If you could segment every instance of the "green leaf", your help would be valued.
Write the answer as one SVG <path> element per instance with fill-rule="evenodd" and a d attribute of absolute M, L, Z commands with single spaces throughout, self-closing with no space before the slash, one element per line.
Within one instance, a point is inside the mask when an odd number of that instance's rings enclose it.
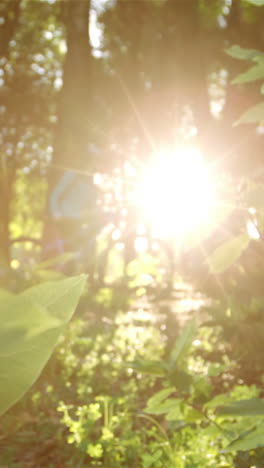
<path fill-rule="evenodd" d="M 211 273 L 216 274 L 222 273 L 236 262 L 240 257 L 244 250 L 248 247 L 250 240 L 249 236 L 247 234 L 243 234 L 236 237 L 231 238 L 230 240 L 223 244 L 219 246 L 207 260 Z"/>
<path fill-rule="evenodd" d="M 84 287 L 85 277 L 81 276 L 52 283 L 48 283 L 33 287 L 18 296 L 0 294 L 1 345 L 0 350 L 0 415 L 4 413 L 8 408 L 18 401 L 36 380 L 49 358 L 60 334 L 72 316 Z"/>
<path fill-rule="evenodd" d="M 77 304 L 84 287 L 86 277 L 83 275 L 55 282 L 49 282 L 34 286 L 28 289 L 22 293 L 22 296 L 27 298 L 48 310 L 53 315 L 67 321 L 70 319 Z"/>
<path fill-rule="evenodd" d="M 8 291 L 4 290 L 5 289 L 0 289 L 0 302 L 4 302 L 4 301 L 9 299 L 13 297 L 13 294 Z"/>
<path fill-rule="evenodd" d="M 154 375 L 158 377 L 164 377 L 166 374 L 166 368 L 162 362 L 163 361 L 138 359 L 137 361 L 131 362 L 128 363 L 127 366 L 139 372 L 147 374 Z"/>
<path fill-rule="evenodd" d="M 197 326 L 194 320 L 192 320 L 186 325 L 176 343 L 171 353 L 170 358 L 170 367 L 173 367 L 177 361 L 183 357 L 186 353 L 191 345 L 195 336 L 197 328 Z"/>
<path fill-rule="evenodd" d="M 207 398 L 209 397 L 212 391 L 212 386 L 208 377 L 204 375 L 204 376 L 199 375 L 195 375 L 191 378 L 193 378 L 193 384 L 195 391 L 196 394 L 205 396 Z"/>
<path fill-rule="evenodd" d="M 165 401 L 161 402 L 160 404 L 151 406 L 147 406 L 144 410 L 145 413 L 156 415 L 166 414 L 169 413 L 177 408 L 179 408 L 180 403 L 181 405 L 182 400 L 175 398 L 170 398 Z"/>
<path fill-rule="evenodd" d="M 264 399 L 255 398 L 251 399 L 247 399 L 236 401 L 232 403 L 218 408 L 217 413 L 218 415 L 231 416 L 247 417 L 254 416 L 264 416 Z"/>
<path fill-rule="evenodd" d="M 0 355 L 1 357 L 13 354 L 14 346 L 17 352 L 22 351 L 31 337 L 36 336 L 50 329 L 58 327 L 61 325 L 61 321 L 56 317 L 49 314 L 46 309 L 38 304 L 35 304 L 27 298 L 20 295 L 21 296 L 11 296 L 3 302 L 0 298 L 0 315 L 1 319 L 0 340 Z"/>
<path fill-rule="evenodd" d="M 264 54 L 258 50 L 252 49 L 243 48 L 238 45 L 233 45 L 232 47 L 228 48 L 225 52 L 232 57 L 241 60 L 251 60 L 259 56 L 264 58 Z"/>
<path fill-rule="evenodd" d="M 236 123 L 235 121 L 235 125 L 238 125 L 242 123 L 263 123 L 264 121 L 264 102 L 261 102 L 256 105 L 252 107 L 243 114 L 242 115 Z"/>
<path fill-rule="evenodd" d="M 201 421 L 204 417 L 202 413 L 194 408 L 188 407 L 187 406 L 187 410 L 186 410 L 184 419 L 186 423 L 191 423 Z"/>
<path fill-rule="evenodd" d="M 152 466 L 161 458 L 163 454 L 162 450 L 159 449 L 155 451 L 153 455 L 149 454 L 144 454 L 142 455 L 143 465 L 144 468 L 148 468 Z"/>
<path fill-rule="evenodd" d="M 158 405 L 174 392 L 175 392 L 175 388 L 171 387 L 162 390 L 153 395 L 148 401 L 147 404 L 148 407 L 150 407 Z"/>
<path fill-rule="evenodd" d="M 264 0 L 245 0 L 246 2 L 251 4 L 255 6 L 264 6 Z"/>
<path fill-rule="evenodd" d="M 230 451 L 247 451 L 255 449 L 264 446 L 264 427 L 263 425 L 259 426 L 261 427 L 255 428 L 242 434 L 235 440 L 228 445 L 229 446 L 225 448 L 225 450 Z"/>
<path fill-rule="evenodd" d="M 166 415 L 166 420 L 169 421 L 178 421 L 182 419 L 183 417 L 181 406 L 182 406 L 182 400 L 179 400 L 179 404 L 170 410 Z"/>
<path fill-rule="evenodd" d="M 219 394 L 214 397 L 204 405 L 204 408 L 209 409 L 214 409 L 220 406 L 220 405 L 224 405 L 230 401 L 231 397 L 227 394 Z"/>
<path fill-rule="evenodd" d="M 232 82 L 234 84 L 240 84 L 247 83 L 259 80 L 264 79 L 264 64 L 261 60 L 261 62 L 255 65 L 245 72 L 238 75 Z"/>
<path fill-rule="evenodd" d="M 192 383 L 193 383 L 193 379 L 191 375 L 184 371 L 179 369 L 172 369 L 172 371 L 170 371 L 169 376 L 170 383 L 176 386 L 177 390 L 182 391 L 187 391 Z"/>

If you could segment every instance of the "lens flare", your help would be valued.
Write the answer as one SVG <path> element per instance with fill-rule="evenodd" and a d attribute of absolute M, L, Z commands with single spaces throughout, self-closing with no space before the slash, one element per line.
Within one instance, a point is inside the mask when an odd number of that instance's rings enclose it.
<path fill-rule="evenodd" d="M 182 238 L 187 234 L 200 227 L 209 220 L 212 213 L 212 208 L 215 202 L 215 183 L 213 175 L 206 166 L 199 150 L 193 147 L 183 147 L 173 152 L 166 151 L 162 151 L 157 154 L 151 167 L 146 170 L 139 185 L 138 196 L 138 203 L 141 208 L 143 217 L 151 227 L 154 234 L 161 238 L 175 237 Z"/>

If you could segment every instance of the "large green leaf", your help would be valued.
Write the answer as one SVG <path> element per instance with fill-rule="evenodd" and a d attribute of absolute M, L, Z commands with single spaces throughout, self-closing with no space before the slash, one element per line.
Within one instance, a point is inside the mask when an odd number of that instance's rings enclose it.
<path fill-rule="evenodd" d="M 216 274 L 222 273 L 236 262 L 239 258 L 245 249 L 248 247 L 250 240 L 249 236 L 247 234 L 243 234 L 232 238 L 225 243 L 219 246 L 207 260 L 211 273 Z"/>
<path fill-rule="evenodd" d="M 238 45 L 233 45 L 233 46 L 227 49 L 226 48 L 226 53 L 232 57 L 241 60 L 251 60 L 255 58 L 256 57 L 264 57 L 263 53 L 255 49 L 251 49 L 243 48 Z"/>
<path fill-rule="evenodd" d="M 232 82 L 234 84 L 240 84 L 247 83 L 259 80 L 264 79 L 264 67 L 263 58 L 262 61 L 261 61 L 255 65 L 245 72 L 238 75 Z"/>
<path fill-rule="evenodd" d="M 255 449 L 259 447 L 263 447 L 264 445 L 264 425 L 261 425 L 261 426 L 252 430 L 250 430 L 243 434 L 238 438 L 228 445 L 225 450 L 230 451 L 247 451 Z"/>
<path fill-rule="evenodd" d="M 29 289 L 20 295 L 14 296 L 4 293 L 0 293 L 0 313 L 1 327 L 0 338 L 1 342 L 0 347 L 0 415 L 5 412 L 8 408 L 18 401 L 36 380 L 49 358 L 60 334 L 72 316 L 84 287 L 85 276 L 66 279 L 58 282 L 42 284 Z"/>
<path fill-rule="evenodd" d="M 33 302 L 28 298 L 21 296 L 10 296 L 3 301 L 3 300 L 0 294 L 0 315 L 1 319 L 0 340 L 0 355 L 1 357 L 13 354 L 14 346 L 17 353 L 21 350 L 22 351 L 30 338 L 38 335 L 50 329 L 55 328 L 61 325 L 61 321 L 55 316 L 50 315 L 45 308 Z"/>
<path fill-rule="evenodd" d="M 235 125 L 238 125 L 242 123 L 263 123 L 264 121 L 264 102 L 261 102 L 256 105 L 252 107 L 243 114 L 242 115 L 235 123 Z"/>
<path fill-rule="evenodd" d="M 248 3 L 249 3 L 256 6 L 264 6 L 264 0 L 246 0 L 247 2 Z"/>
<path fill-rule="evenodd" d="M 55 282 L 47 282 L 30 288 L 23 292 L 21 296 L 29 298 L 32 301 L 48 310 L 55 317 L 68 321 L 71 317 L 80 297 L 81 292 L 83 289 L 85 281 L 85 275 L 75 277 Z"/>
<path fill-rule="evenodd" d="M 264 399 L 254 398 L 250 399 L 247 399 L 233 402 L 233 403 L 219 407 L 217 411 L 218 415 L 231 416 L 247 417 L 254 416 L 264 416 Z"/>

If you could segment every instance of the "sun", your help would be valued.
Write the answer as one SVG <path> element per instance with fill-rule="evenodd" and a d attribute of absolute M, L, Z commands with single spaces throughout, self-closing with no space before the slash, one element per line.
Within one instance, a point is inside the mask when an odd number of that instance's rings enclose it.
<path fill-rule="evenodd" d="M 216 198 L 215 179 L 211 170 L 207 167 L 200 151 L 194 147 L 187 146 L 178 148 L 173 151 L 165 150 L 160 151 L 156 154 L 150 167 L 145 170 L 138 189 L 138 201 L 142 215 L 151 228 L 153 234 L 160 238 L 165 238 L 176 237 L 181 239 L 188 234 L 193 232 L 208 222 L 212 214 Z"/>

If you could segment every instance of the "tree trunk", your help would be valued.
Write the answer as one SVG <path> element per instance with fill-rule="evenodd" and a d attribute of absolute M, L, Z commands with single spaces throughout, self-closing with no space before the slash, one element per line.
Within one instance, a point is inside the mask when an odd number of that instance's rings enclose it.
<path fill-rule="evenodd" d="M 10 206 L 12 199 L 12 187 L 15 176 L 15 169 L 16 163 L 13 155 L 12 161 L 5 154 L 3 148 L 0 148 L 0 231 L 0 271 L 4 266 L 4 270 L 9 267 L 10 261 L 10 238 L 9 233 L 10 211 Z M 6 63 L 9 59 L 9 48 L 10 42 L 14 35 L 19 22 L 20 8 L 21 0 L 14 0 L 11 2 L 2 2 L 1 16 L 5 19 L 0 26 L 0 56 L 2 63 Z M 5 126 L 5 120 L 3 120 L 2 125 Z"/>
<path fill-rule="evenodd" d="M 9 182 L 9 175 L 5 163 L 5 157 L 3 154 L 1 158 L 0 177 L 0 265 L 3 265 L 4 269 L 8 268 L 10 262 L 9 241 L 9 232 L 10 210 L 11 192 Z"/>
<path fill-rule="evenodd" d="M 53 158 L 48 177 L 48 194 L 46 216 L 43 235 L 44 256 L 50 256 L 60 252 L 59 246 L 64 239 L 67 230 L 65 222 L 61 223 L 56 220 L 50 208 L 50 198 L 55 186 L 66 171 L 71 170 L 76 171 L 76 174 L 87 169 L 91 170 L 91 159 L 89 155 L 90 130 L 92 71 L 92 58 L 89 37 L 89 22 L 90 0 L 73 0 L 62 3 L 62 11 L 65 28 L 67 45 L 67 51 L 64 64 L 63 79 L 63 85 L 58 102 L 57 125 L 54 138 Z"/>

